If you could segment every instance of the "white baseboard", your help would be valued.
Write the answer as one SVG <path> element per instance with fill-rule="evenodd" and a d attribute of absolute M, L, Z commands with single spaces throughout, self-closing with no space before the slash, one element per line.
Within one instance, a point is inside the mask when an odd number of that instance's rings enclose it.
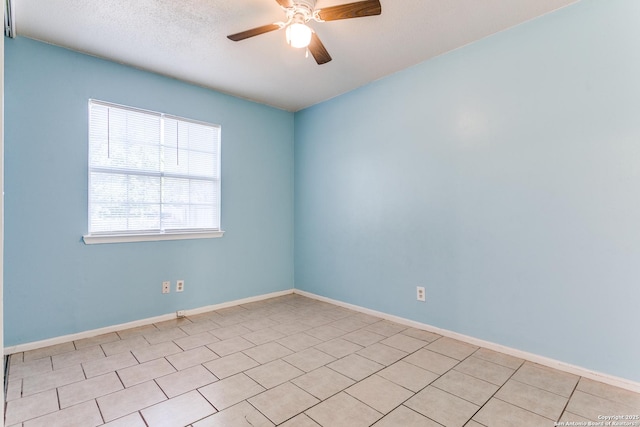
<path fill-rule="evenodd" d="M 397 323 L 431 332 L 509 355 L 545 366 L 635 392 L 640 393 L 640 383 L 626 379 L 594 371 L 542 356 L 476 338 L 430 325 L 333 299 L 297 289 L 291 289 L 202 307 L 184 311 L 189 316 L 286 295 L 293 293 L 392 321 Z M 169 320 L 177 318 L 175 312 L 158 316 L 106 327 L 3 348 L 5 355 L 41 348 L 131 328 Z"/>
<path fill-rule="evenodd" d="M 176 312 L 115 325 L 47 339 L 17 345 L 4 348 L 4 354 L 7 355 L 27 351 L 91 337 L 122 330 L 151 324 L 169 320 L 176 318 Z M 292 288 L 287 290 L 280 291 L 242 299 L 201 307 L 189 310 L 184 310 L 186 315 L 191 316 L 207 312 L 263 300 L 286 295 L 294 293 Z"/>
<path fill-rule="evenodd" d="M 455 339 L 477 346 L 486 348 L 548 367 L 628 390 L 638 393 L 640 393 L 640 383 L 603 373 L 598 372 L 542 356 L 476 338 L 437 327 L 370 309 L 321 296 L 294 288 L 294 293 L 307 297 L 378 317 L 411 327 L 424 330 Z"/>

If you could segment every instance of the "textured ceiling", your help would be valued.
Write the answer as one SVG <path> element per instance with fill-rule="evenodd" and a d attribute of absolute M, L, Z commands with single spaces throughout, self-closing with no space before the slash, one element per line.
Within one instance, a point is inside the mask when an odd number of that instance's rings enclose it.
<path fill-rule="evenodd" d="M 319 67 L 311 56 L 305 58 L 304 51 L 288 47 L 283 31 L 276 31 L 239 42 L 228 41 L 227 35 L 265 24 L 284 20 L 284 12 L 274 0 L 11 0 L 15 16 L 15 30 L 17 34 L 108 59 L 291 111 L 296 111 L 346 92 L 415 64 L 572 3 L 578 0 L 381 0 L 383 15 L 322 23 L 310 22 L 333 58 L 331 62 Z M 317 9 L 355 0 L 318 0 Z"/>

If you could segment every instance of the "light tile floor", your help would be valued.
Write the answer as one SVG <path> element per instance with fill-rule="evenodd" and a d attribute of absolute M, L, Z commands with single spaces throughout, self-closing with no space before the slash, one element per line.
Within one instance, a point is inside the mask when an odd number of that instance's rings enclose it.
<path fill-rule="evenodd" d="M 27 427 L 156 426 L 228 427 L 243 426 L 331 427 L 494 426 L 555 426 L 556 422 L 597 423 L 603 415 L 640 415 L 640 395 L 421 330 L 293 294 L 286 296 L 11 355 L 5 410 L 6 425 Z"/>

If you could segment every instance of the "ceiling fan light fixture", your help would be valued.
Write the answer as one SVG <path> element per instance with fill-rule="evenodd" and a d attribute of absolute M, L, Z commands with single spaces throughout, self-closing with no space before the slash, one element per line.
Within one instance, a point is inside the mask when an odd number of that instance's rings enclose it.
<path fill-rule="evenodd" d="M 312 30 L 308 26 L 303 23 L 293 23 L 286 27 L 286 39 L 288 44 L 295 48 L 306 48 L 310 43 L 312 35 Z"/>
<path fill-rule="evenodd" d="M 321 9 L 316 9 L 316 0 L 275 0 L 286 15 L 286 21 L 269 24 L 226 36 L 227 38 L 235 42 L 281 29 L 285 29 L 287 43 L 294 48 L 306 48 L 306 55 L 311 54 L 318 65 L 326 64 L 332 60 L 327 50 L 316 33 L 306 24 L 312 19 L 319 23 L 323 22 L 380 15 L 382 11 L 380 0 L 361 0 L 335 6 L 331 6 Z"/>

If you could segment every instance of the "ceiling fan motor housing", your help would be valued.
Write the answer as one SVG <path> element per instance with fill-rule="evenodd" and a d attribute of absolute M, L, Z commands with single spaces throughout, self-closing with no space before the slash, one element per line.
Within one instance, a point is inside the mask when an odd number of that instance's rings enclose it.
<path fill-rule="evenodd" d="M 292 18 L 297 15 L 303 17 L 305 22 L 309 21 L 313 17 L 314 9 L 315 11 L 316 0 L 294 0 L 293 5 L 288 12 L 289 18 Z"/>

